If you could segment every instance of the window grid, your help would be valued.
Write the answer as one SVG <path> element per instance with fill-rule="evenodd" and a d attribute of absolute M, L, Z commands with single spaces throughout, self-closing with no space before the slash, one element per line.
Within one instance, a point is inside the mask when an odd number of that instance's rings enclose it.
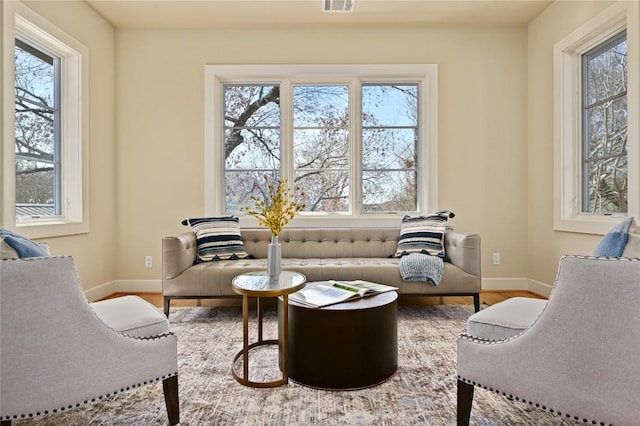
<path fill-rule="evenodd" d="M 52 78 L 51 82 L 52 88 L 50 103 L 42 96 L 35 94 L 39 89 L 47 89 L 45 84 L 36 82 L 34 87 L 26 87 L 25 81 L 29 72 L 36 78 L 46 78 L 47 70 L 43 70 L 39 75 L 34 66 L 19 70 L 16 62 L 15 85 L 16 141 L 16 216 L 38 217 L 61 216 L 61 188 L 60 149 L 61 127 L 60 123 L 61 111 L 61 59 L 53 54 L 49 54 L 46 49 L 29 42 L 16 38 L 15 43 L 16 56 L 21 55 L 29 55 L 47 65 L 51 66 Z M 36 131 L 31 130 L 39 124 L 31 122 L 32 126 L 20 126 L 20 114 L 30 114 L 39 115 L 41 120 L 47 121 L 46 116 L 50 116 L 52 123 L 52 139 L 51 154 L 29 144 L 33 142 L 36 146 L 39 141 L 27 141 L 19 135 L 35 135 Z M 47 178 L 37 178 L 42 173 L 49 168 L 53 169 L 51 183 L 42 182 Z M 35 166 L 30 170 L 20 171 L 20 164 L 34 162 Z M 35 199 L 26 199 L 20 193 L 32 195 Z M 51 199 L 44 200 L 50 189 Z M 43 188 L 38 191 L 28 187 Z M 21 175 L 25 175 L 27 180 L 20 179 Z M 32 180 L 28 179 L 31 174 Z"/>
<path fill-rule="evenodd" d="M 293 84 L 292 145 L 293 180 L 307 195 L 305 212 L 342 213 L 353 211 L 352 204 L 354 200 L 353 187 L 353 177 L 350 173 L 350 166 L 353 162 L 353 156 L 350 152 L 350 148 L 354 142 L 354 133 L 350 131 L 353 104 L 350 94 L 353 90 L 349 84 Z"/>
<path fill-rule="evenodd" d="M 362 168 L 362 189 L 364 202 L 362 208 L 364 213 L 398 211 L 416 212 L 418 208 L 419 178 L 418 180 L 420 143 L 419 111 L 420 99 L 420 85 L 408 83 L 399 84 L 385 83 L 369 83 L 362 86 L 363 107 L 362 118 L 362 149 L 364 154 Z M 390 98 L 395 98 L 396 102 L 392 111 L 386 111 L 381 114 L 388 106 L 376 99 L 376 92 L 386 92 Z M 376 146 L 375 135 L 379 138 L 395 140 L 392 144 Z M 375 194 L 384 194 L 387 198 L 394 192 L 391 200 L 380 200 Z M 374 163 L 375 151 L 378 151 L 378 161 Z M 396 188 L 387 183 L 394 180 Z M 403 139 L 409 139 L 403 145 Z"/>
<path fill-rule="evenodd" d="M 356 84 L 291 84 L 292 111 L 290 120 L 280 120 L 280 127 L 263 124 L 270 119 L 260 109 L 269 107 L 269 103 L 280 104 L 280 89 L 277 98 L 270 99 L 262 92 L 269 87 L 260 83 L 254 84 L 238 83 L 224 84 L 224 170 L 225 192 L 224 213 L 238 213 L 252 196 L 265 196 L 260 174 L 270 183 L 280 176 L 292 176 L 292 181 L 308 195 L 316 196 L 306 201 L 308 213 L 346 213 L 356 211 L 361 213 L 414 212 L 418 211 L 418 153 L 420 141 L 418 121 L 418 103 L 419 83 L 378 82 L 361 85 L 356 80 Z M 292 144 L 275 144 L 262 161 L 258 159 L 260 146 L 249 149 L 241 145 L 251 139 L 264 140 L 262 133 L 269 130 L 279 134 L 292 134 Z M 353 97 L 354 91 L 369 88 L 385 92 L 390 96 L 377 99 L 379 111 L 361 115 L 364 105 L 355 105 L 354 98 L 363 103 L 363 96 Z M 237 104 L 238 89 L 262 93 L 258 98 L 247 100 L 242 104 L 244 110 L 233 111 Z M 387 117 L 407 107 L 412 118 L 402 118 L 406 123 L 395 124 L 396 118 Z M 404 99 L 404 107 L 398 104 L 397 96 L 406 96 L 406 92 L 412 93 L 408 101 Z M 357 135 L 352 130 L 352 117 L 360 118 L 355 128 L 362 130 Z M 280 161 L 284 151 L 291 150 L 291 161 Z M 354 153 L 373 152 L 368 161 Z M 271 162 L 272 167 L 256 167 L 261 162 Z M 291 121 L 290 130 L 281 123 Z M 393 104 L 385 109 L 385 102 Z M 400 183 L 404 188 L 393 187 Z M 252 126 L 249 122 L 261 123 Z M 364 144 L 357 150 L 353 147 Z M 281 115 L 287 112 L 278 110 Z"/>
<path fill-rule="evenodd" d="M 627 114 L 626 101 L 627 95 L 626 72 L 626 31 L 622 31 L 582 55 L 582 150 L 582 212 L 604 214 L 627 213 L 627 156 L 626 143 L 627 131 L 626 118 Z M 624 45 L 624 59 L 621 63 L 623 77 L 615 91 L 600 98 L 596 93 L 609 82 L 603 79 L 614 79 L 615 69 L 609 69 L 605 76 L 600 76 L 600 82 L 591 65 L 604 55 L 621 54 L 615 49 Z M 592 129 L 592 121 L 597 119 L 599 110 L 604 114 L 603 123 L 605 134 L 598 140 L 607 146 L 606 150 L 595 149 L 592 145 L 599 129 Z M 610 125 L 622 116 L 624 123 L 619 130 L 612 133 Z M 624 109 L 616 112 L 613 107 L 624 102 Z M 620 147 L 614 146 L 617 138 L 620 142 Z M 607 175 L 611 175 L 610 179 L 605 179 Z"/>

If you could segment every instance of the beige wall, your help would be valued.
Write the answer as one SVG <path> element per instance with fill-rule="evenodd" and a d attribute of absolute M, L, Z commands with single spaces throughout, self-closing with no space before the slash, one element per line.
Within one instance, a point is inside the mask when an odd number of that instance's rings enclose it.
<path fill-rule="evenodd" d="M 527 278 L 549 284 L 553 282 L 559 257 L 565 253 L 591 253 L 600 237 L 552 231 L 552 165 L 553 158 L 552 45 L 611 2 L 555 2 L 527 27 L 469 27 L 447 26 L 360 27 L 354 28 L 303 27 L 282 29 L 134 30 L 114 29 L 83 2 L 27 2 L 32 8 L 90 48 L 91 95 L 90 100 L 90 154 L 91 232 L 85 235 L 48 239 L 55 253 L 72 254 L 77 260 L 84 287 L 88 289 L 117 280 L 160 280 L 161 237 L 182 232 L 181 218 L 203 214 L 204 64 L 352 63 L 434 63 L 439 65 L 439 207 L 453 210 L 458 216 L 451 222 L 458 230 L 480 233 L 483 243 L 483 274 L 485 278 Z M 503 265 L 493 267 L 490 254 L 500 251 Z M 154 268 L 144 268 L 144 255 L 153 255 Z"/>
<path fill-rule="evenodd" d="M 35 2 L 29 1 L 24 4 L 89 48 L 90 52 L 90 89 L 89 122 L 90 152 L 89 169 L 90 191 L 90 233 L 81 235 L 46 239 L 54 254 L 68 254 L 75 258 L 83 288 L 89 289 L 114 280 L 115 218 L 116 212 L 115 175 L 115 153 L 114 86 L 115 82 L 114 69 L 114 28 L 84 2 L 69 1 L 61 2 Z"/>
<path fill-rule="evenodd" d="M 595 235 L 577 234 L 565 232 L 557 232 L 553 230 L 553 50 L 554 44 L 606 8 L 612 2 L 600 1 L 575 2 L 555 2 L 529 24 L 528 35 L 528 137 L 529 141 L 528 152 L 528 186 L 527 190 L 528 196 L 528 270 L 526 274 L 530 279 L 550 284 L 554 281 L 559 259 L 563 254 L 591 254 L 602 237 Z"/>
<path fill-rule="evenodd" d="M 452 224 L 457 230 L 480 233 L 483 239 L 484 275 L 490 277 L 524 277 L 527 269 L 527 28 L 449 27 L 404 27 L 366 28 L 305 27 L 281 29 L 233 29 L 177 31 L 143 30 L 116 30 L 117 207 L 117 279 L 161 279 L 161 237 L 185 231 L 179 223 L 184 217 L 203 215 L 204 64 L 434 63 L 439 65 L 439 207 L 453 210 L 457 215 Z M 491 254 L 494 250 L 502 253 L 502 266 L 491 266 Z M 154 256 L 154 268 L 144 269 L 144 255 Z"/>

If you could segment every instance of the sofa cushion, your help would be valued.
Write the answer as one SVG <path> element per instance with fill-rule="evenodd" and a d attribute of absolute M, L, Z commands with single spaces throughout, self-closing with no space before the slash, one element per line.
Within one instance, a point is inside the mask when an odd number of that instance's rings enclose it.
<path fill-rule="evenodd" d="M 137 296 L 125 296 L 91 303 L 91 307 L 99 318 L 107 325 L 113 329 L 124 334 L 135 337 L 154 337 L 170 331 L 169 322 L 163 313 L 157 308 L 143 299 Z"/>
<path fill-rule="evenodd" d="M 182 221 L 183 226 L 190 225 L 196 236 L 197 244 L 197 254 L 196 263 L 220 260 L 231 260 L 251 257 L 245 250 L 241 235 L 239 223 L 239 218 L 232 216 L 227 217 L 193 218 Z"/>
<path fill-rule="evenodd" d="M 302 273 L 309 282 L 315 281 L 340 280 L 365 280 L 398 287 L 400 294 L 411 295 L 428 295 L 462 293 L 480 293 L 480 281 L 478 277 L 467 273 L 454 265 L 444 262 L 445 272 L 439 287 L 423 282 L 402 280 L 398 266 L 401 259 L 392 257 L 378 258 L 360 258 L 282 258 L 282 269 Z M 239 274 L 256 271 L 266 271 L 267 260 L 259 258 L 233 261 L 205 262 L 192 266 L 176 277 L 163 283 L 163 295 L 168 296 L 180 296 L 184 295 L 217 297 L 238 296 L 232 287 L 232 280 Z"/>
<path fill-rule="evenodd" d="M 525 297 L 514 297 L 493 305 L 474 314 L 469 317 L 467 325 L 467 334 L 476 337 L 488 340 L 503 340 L 517 335 L 530 327 L 537 319 L 545 308 L 547 301 L 542 299 L 529 298 Z"/>
<path fill-rule="evenodd" d="M 424 216 L 411 217 L 407 215 L 403 218 L 400 233 L 398 244 L 394 257 L 400 257 L 412 253 L 421 253 L 445 258 L 444 239 L 444 235 L 447 229 L 448 220 L 456 215 L 452 212 L 447 210 L 443 210 Z"/>

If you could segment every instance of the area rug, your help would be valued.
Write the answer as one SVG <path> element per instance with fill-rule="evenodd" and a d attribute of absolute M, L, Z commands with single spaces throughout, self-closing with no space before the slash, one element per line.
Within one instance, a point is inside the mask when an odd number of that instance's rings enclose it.
<path fill-rule="evenodd" d="M 242 314 L 239 308 L 173 308 L 170 315 L 171 326 L 178 336 L 179 376 L 179 391 L 182 425 L 454 425 L 456 408 L 456 339 L 464 329 L 468 317 L 473 311 L 471 306 L 456 305 L 414 307 L 400 306 L 398 313 L 398 370 L 389 380 L 375 387 L 354 391 L 328 391 L 309 388 L 292 382 L 279 388 L 259 389 L 245 387 L 236 382 L 231 374 L 233 356 L 242 347 Z M 157 383 L 112 397 L 68 412 L 22 421 L 15 421 L 16 425 L 166 425 L 167 421 L 161 384 Z M 486 390 L 476 389 L 471 425 L 573 425 L 577 424 L 541 411 L 522 403 L 513 402 Z M 250 355 L 251 367 L 264 373 L 269 368 L 255 368 L 262 362 L 272 365 L 276 355 L 266 348 Z M 276 338 L 277 329 L 275 309 L 265 313 L 265 338 Z M 252 324 L 251 331 L 255 333 L 256 326 Z"/>

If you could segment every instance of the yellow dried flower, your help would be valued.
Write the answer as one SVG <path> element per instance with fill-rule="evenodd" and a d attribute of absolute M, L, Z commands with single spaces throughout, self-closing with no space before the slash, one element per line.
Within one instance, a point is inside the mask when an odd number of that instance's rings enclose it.
<path fill-rule="evenodd" d="M 270 229 L 273 236 L 278 236 L 286 224 L 294 218 L 296 213 L 305 209 L 305 204 L 296 202 L 296 194 L 300 197 L 304 197 L 304 193 L 297 185 L 293 191 L 288 187 L 288 179 L 280 179 L 276 185 L 272 184 L 267 184 L 267 200 L 262 200 L 255 196 L 251 196 L 250 199 L 255 202 L 254 207 L 245 206 L 240 209 L 258 220 L 259 225 L 264 226 Z M 268 177 L 265 176 L 265 182 Z"/>

